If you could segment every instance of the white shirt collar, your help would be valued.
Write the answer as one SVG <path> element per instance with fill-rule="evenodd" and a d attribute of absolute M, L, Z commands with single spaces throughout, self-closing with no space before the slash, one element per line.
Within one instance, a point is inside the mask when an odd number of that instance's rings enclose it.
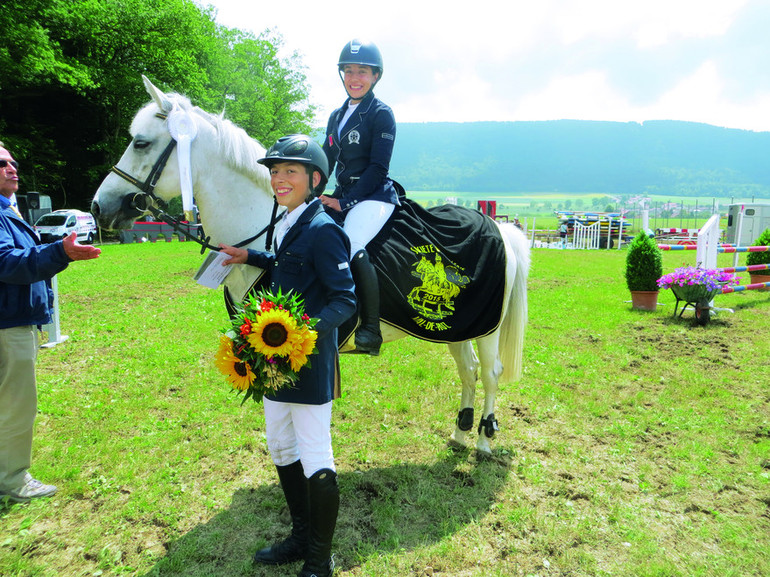
<path fill-rule="evenodd" d="M 303 203 L 292 211 L 285 213 L 276 230 L 276 242 L 279 248 L 287 232 L 298 220 L 304 211 L 308 208 L 309 204 Z"/>

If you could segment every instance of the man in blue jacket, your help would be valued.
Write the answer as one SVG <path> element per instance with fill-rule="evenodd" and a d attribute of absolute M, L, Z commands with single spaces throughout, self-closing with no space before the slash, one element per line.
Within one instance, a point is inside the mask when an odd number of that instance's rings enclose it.
<path fill-rule="evenodd" d="M 25 222 L 10 202 L 18 187 L 18 164 L 0 141 L 0 500 L 7 499 L 18 502 L 51 495 L 57 490 L 55 486 L 43 484 L 29 475 L 34 422 L 37 411 L 35 364 L 37 354 L 39 326 L 51 323 L 53 295 L 50 284 L 51 278 L 66 268 L 71 261 L 95 258 L 101 253 L 99 248 L 77 244 L 75 233 L 64 239 L 51 244 L 43 245 L 32 227 Z"/>

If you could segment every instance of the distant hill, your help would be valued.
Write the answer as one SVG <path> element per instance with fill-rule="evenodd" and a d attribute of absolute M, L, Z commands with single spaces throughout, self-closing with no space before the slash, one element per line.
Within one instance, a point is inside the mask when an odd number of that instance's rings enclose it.
<path fill-rule="evenodd" d="M 709 196 L 770 197 L 770 132 L 755 132 L 680 121 L 650 121 L 637 123 L 562 120 L 552 121 L 448 123 L 399 123 L 390 174 L 409 190 L 512 192 L 594 192 L 610 194 L 667 194 L 679 196 Z"/>

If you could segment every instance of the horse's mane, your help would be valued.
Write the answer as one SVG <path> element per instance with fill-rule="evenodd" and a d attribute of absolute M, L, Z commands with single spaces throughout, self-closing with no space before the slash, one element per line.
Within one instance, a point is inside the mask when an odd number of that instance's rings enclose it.
<path fill-rule="evenodd" d="M 167 98 L 184 110 L 202 118 L 213 127 L 217 135 L 218 140 L 217 144 L 219 152 L 227 164 L 235 170 L 253 180 L 259 186 L 270 191 L 270 180 L 269 171 L 256 161 L 264 157 L 266 150 L 263 145 L 251 137 L 241 128 L 228 119 L 224 119 L 224 111 L 217 115 L 209 113 L 198 107 L 193 105 L 187 97 L 179 94 L 169 94 Z"/>

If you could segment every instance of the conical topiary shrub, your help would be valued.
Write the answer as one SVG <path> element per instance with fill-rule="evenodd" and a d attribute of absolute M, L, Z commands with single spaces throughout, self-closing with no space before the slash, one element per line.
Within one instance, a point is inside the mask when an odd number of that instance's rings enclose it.
<path fill-rule="evenodd" d="M 633 240 L 628 249 L 626 257 L 626 269 L 625 274 L 627 286 L 632 293 L 632 305 L 634 309 L 645 310 L 655 310 L 657 303 L 657 293 L 659 289 L 657 281 L 663 274 L 661 252 L 654 240 L 641 230 Z M 635 293 L 639 292 L 654 293 L 649 304 L 640 303 Z"/>
<path fill-rule="evenodd" d="M 750 252 L 747 254 L 746 265 L 770 264 L 770 252 Z M 770 279 L 770 270 L 759 270 L 750 272 L 751 283 L 768 282 Z M 756 240 L 752 246 L 770 246 L 770 229 L 766 229 Z M 764 291 L 765 289 L 759 289 Z"/>

